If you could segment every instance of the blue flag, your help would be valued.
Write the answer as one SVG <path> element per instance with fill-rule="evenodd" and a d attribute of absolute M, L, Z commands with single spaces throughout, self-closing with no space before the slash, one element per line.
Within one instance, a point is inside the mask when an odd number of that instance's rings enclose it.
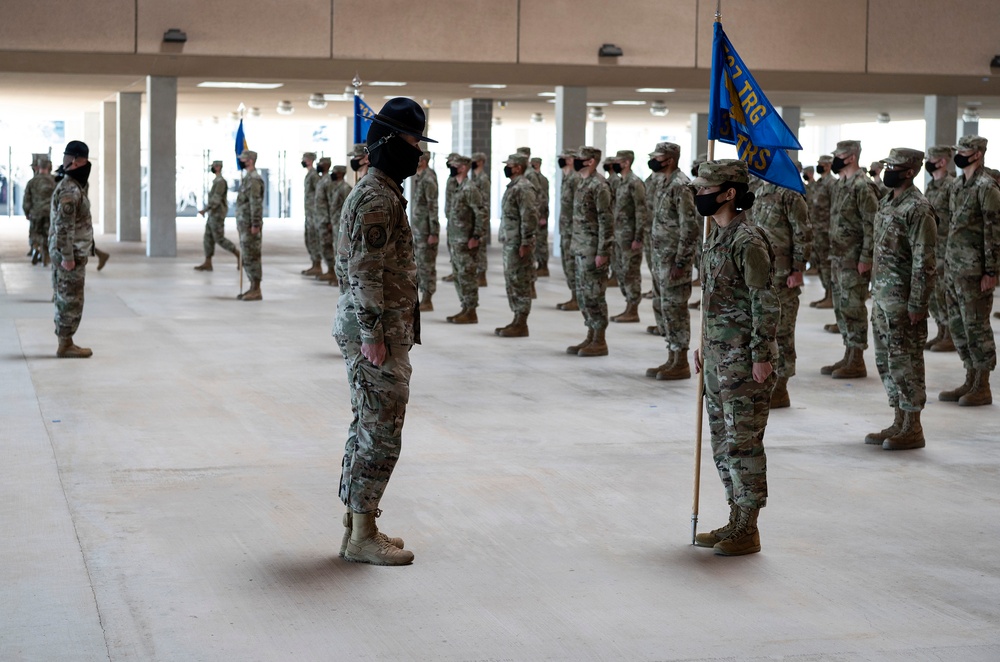
<path fill-rule="evenodd" d="M 708 139 L 735 145 L 740 159 L 747 163 L 749 171 L 761 179 L 804 194 L 805 188 L 796 166 L 785 150 L 802 150 L 801 144 L 765 96 L 724 32 L 721 23 L 715 22 L 708 127 Z"/>
<path fill-rule="evenodd" d="M 355 95 L 354 100 L 354 141 L 356 145 L 366 141 L 369 128 L 373 118 L 376 114 L 374 110 L 363 101 L 359 95 Z"/>
<path fill-rule="evenodd" d="M 238 170 L 243 170 L 243 165 L 239 159 L 239 155 L 248 148 L 247 142 L 245 137 L 242 118 L 236 133 L 235 142 L 235 151 L 237 158 L 237 166 Z"/>

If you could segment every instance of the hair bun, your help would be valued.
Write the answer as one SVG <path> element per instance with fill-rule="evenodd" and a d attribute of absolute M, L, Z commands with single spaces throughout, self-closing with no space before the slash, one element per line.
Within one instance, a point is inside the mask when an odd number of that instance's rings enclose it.
<path fill-rule="evenodd" d="M 750 209 L 753 205 L 756 198 L 754 193 L 750 191 L 746 191 L 741 197 L 737 205 L 740 210 L 745 210 Z"/>

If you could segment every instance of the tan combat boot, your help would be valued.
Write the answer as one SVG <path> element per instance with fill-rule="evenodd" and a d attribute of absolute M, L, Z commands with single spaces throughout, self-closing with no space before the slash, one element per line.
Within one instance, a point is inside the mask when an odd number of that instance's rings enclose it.
<path fill-rule="evenodd" d="M 885 440 L 900 433 L 902 429 L 904 421 L 904 413 L 898 406 L 894 408 L 894 420 L 891 426 L 878 432 L 866 435 L 865 439 L 865 443 L 871 445 L 882 445 Z"/>
<path fill-rule="evenodd" d="M 310 268 L 302 270 L 300 273 L 305 276 L 317 276 L 322 274 L 322 268 L 320 260 L 314 260 Z"/>
<path fill-rule="evenodd" d="M 426 312 L 433 311 L 432 296 L 430 293 L 425 291 L 419 305 L 419 310 L 422 312 Z"/>
<path fill-rule="evenodd" d="M 655 325 L 651 325 L 646 327 L 646 332 L 651 335 L 658 335 L 662 337 L 666 334 L 662 331 L 661 331 L 659 327 Z"/>
<path fill-rule="evenodd" d="M 557 305 L 557 309 L 565 311 L 579 311 L 579 306 L 574 296 L 568 301 Z"/>
<path fill-rule="evenodd" d="M 992 404 L 992 396 L 989 382 L 990 370 L 977 370 L 975 375 L 974 382 L 970 390 L 957 401 L 960 406 L 982 406 Z"/>
<path fill-rule="evenodd" d="M 905 411 L 903 425 L 898 433 L 884 440 L 882 446 L 886 450 L 905 450 L 925 447 L 925 440 L 920 420 L 920 412 Z"/>
<path fill-rule="evenodd" d="M 459 314 L 450 318 L 447 318 L 449 322 L 456 324 L 477 324 L 478 320 L 476 308 L 468 308 L 462 310 Z"/>
<path fill-rule="evenodd" d="M 700 533 L 695 536 L 695 546 L 711 548 L 728 537 L 736 526 L 739 512 L 739 508 L 734 501 L 729 501 L 730 511 L 729 522 L 724 526 L 707 533 Z"/>
<path fill-rule="evenodd" d="M 638 302 L 627 302 L 625 312 L 611 318 L 615 323 L 635 323 L 640 321 L 638 313 Z"/>
<path fill-rule="evenodd" d="M 335 271 L 332 269 L 328 269 L 326 272 L 316 276 L 317 281 L 329 283 L 335 281 L 337 278 Z"/>
<path fill-rule="evenodd" d="M 51 258 L 47 247 L 43 247 L 42 251 L 43 255 L 43 266 L 46 267 L 50 266 L 51 262 Z"/>
<path fill-rule="evenodd" d="M 833 334 L 840 334 L 839 323 L 834 323 L 832 324 L 827 324 L 823 327 L 826 332 Z"/>
<path fill-rule="evenodd" d="M 832 298 L 831 294 L 828 289 L 825 294 L 823 299 L 809 303 L 810 307 L 821 309 L 828 309 L 833 308 Z"/>
<path fill-rule="evenodd" d="M 515 315 L 512 323 L 502 328 L 496 329 L 496 335 L 503 337 L 529 337 L 529 332 L 528 327 L 526 322 L 527 318 L 526 314 L 520 313 Z"/>
<path fill-rule="evenodd" d="M 390 543 L 387 537 L 379 535 L 375 520 L 381 511 L 369 513 L 351 512 L 351 533 L 345 550 L 344 557 L 348 561 L 378 565 L 394 566 L 409 565 L 414 559 L 413 553 L 407 550 L 401 549 Z"/>
<path fill-rule="evenodd" d="M 487 287 L 487 280 L 485 272 L 478 274 L 478 278 L 477 285 L 479 287 Z"/>
<path fill-rule="evenodd" d="M 925 344 L 923 349 L 930 351 L 934 345 L 939 342 L 944 338 L 945 332 L 945 326 L 938 323 L 937 328 L 936 337 L 929 339 Z"/>
<path fill-rule="evenodd" d="M 593 340 L 588 344 L 580 349 L 577 353 L 578 356 L 585 357 L 608 356 L 608 348 L 605 337 L 605 329 L 599 329 L 594 332 Z"/>
<path fill-rule="evenodd" d="M 972 388 L 976 377 L 976 371 L 971 369 L 967 369 L 966 374 L 966 378 L 964 384 L 952 390 L 944 391 L 940 392 L 938 398 L 940 401 L 951 402 L 958 402 L 962 396 L 966 395 Z"/>
<path fill-rule="evenodd" d="M 258 301 L 262 300 L 262 293 L 260 287 L 260 280 L 252 279 L 250 289 L 242 295 L 242 301 Z"/>
<path fill-rule="evenodd" d="M 212 256 L 206 256 L 203 263 L 194 267 L 194 270 L 199 271 L 213 271 L 212 260 Z"/>
<path fill-rule="evenodd" d="M 847 362 L 841 367 L 833 371 L 831 376 L 835 379 L 851 379 L 864 378 L 867 376 L 867 372 L 863 354 L 864 350 L 859 347 L 851 347 L 848 352 Z"/>
<path fill-rule="evenodd" d="M 735 556 L 755 553 L 761 551 L 760 539 L 757 524 L 759 509 L 751 508 L 739 508 L 736 525 L 727 537 L 719 542 L 714 547 L 715 554 L 725 556 Z"/>
<path fill-rule="evenodd" d="M 453 323 L 454 319 L 460 316 L 465 314 L 466 310 L 467 309 L 463 306 L 460 311 L 460 312 L 454 315 L 446 317 L 446 321 L 450 323 Z"/>
<path fill-rule="evenodd" d="M 442 280 L 444 282 L 453 282 L 454 280 L 454 274 L 452 273 L 443 277 Z"/>
<path fill-rule="evenodd" d="M 550 272 L 548 266 L 546 262 L 539 262 L 536 269 L 536 276 L 541 277 L 550 277 Z"/>
<path fill-rule="evenodd" d="M 661 365 L 647 369 L 645 373 L 646 377 L 652 378 L 656 378 L 657 373 L 670 367 L 673 363 L 675 361 L 676 355 L 675 351 L 669 350 L 667 361 Z"/>
<path fill-rule="evenodd" d="M 109 259 L 111 255 L 95 247 L 94 251 L 98 258 L 98 262 L 97 271 L 101 271 Z"/>
<path fill-rule="evenodd" d="M 832 375 L 834 371 L 839 369 L 846 365 L 850 349 L 845 347 L 844 355 L 842 359 L 831 365 L 821 367 L 820 371 L 822 375 Z"/>
<path fill-rule="evenodd" d="M 80 347 L 75 345 L 71 336 L 60 336 L 56 355 L 60 358 L 87 358 L 91 357 L 93 353 L 91 349 Z"/>
<path fill-rule="evenodd" d="M 691 372 L 686 350 L 684 351 L 679 351 L 675 353 L 674 361 L 665 369 L 657 372 L 655 378 L 660 381 L 687 379 L 691 378 Z"/>
<path fill-rule="evenodd" d="M 346 552 L 352 531 L 352 511 L 348 509 L 343 518 L 343 523 L 345 530 L 342 539 L 341 547 L 338 554 L 341 558 L 345 557 Z M 379 531 L 377 535 L 391 545 L 399 549 L 404 549 L 405 545 L 403 539 L 396 537 L 389 537 Z"/>
<path fill-rule="evenodd" d="M 772 409 L 786 408 L 790 407 L 790 397 L 787 389 L 788 377 L 778 377 L 776 384 L 770 398 L 769 408 Z"/>
<path fill-rule="evenodd" d="M 930 347 L 930 351 L 937 352 L 954 352 L 956 349 L 949 329 L 945 328 L 942 338 L 936 342 Z"/>
<path fill-rule="evenodd" d="M 577 345 L 570 346 L 566 349 L 566 353 L 572 355 L 577 355 L 580 350 L 593 342 L 595 334 L 593 329 L 588 328 L 587 335 L 584 341 Z"/>

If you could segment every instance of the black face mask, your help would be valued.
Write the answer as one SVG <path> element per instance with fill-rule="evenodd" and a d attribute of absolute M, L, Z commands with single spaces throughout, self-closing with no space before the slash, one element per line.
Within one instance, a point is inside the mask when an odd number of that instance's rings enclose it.
<path fill-rule="evenodd" d="M 935 163 L 931 161 L 927 161 L 925 164 L 925 169 L 928 174 L 932 174 L 934 172 L 939 169 L 939 166 Z"/>
<path fill-rule="evenodd" d="M 574 158 L 573 167 L 575 171 L 580 171 L 585 168 L 584 159 Z"/>
<path fill-rule="evenodd" d="M 967 156 L 960 154 L 956 154 L 954 157 L 955 164 L 958 168 L 963 169 L 968 166 L 972 163 L 971 156 Z"/>
<path fill-rule="evenodd" d="M 905 175 L 906 171 L 887 170 L 883 173 L 882 180 L 885 186 L 892 189 L 898 188 L 901 185 L 906 182 L 908 178 Z"/>
<path fill-rule="evenodd" d="M 831 169 L 834 174 L 839 173 L 846 165 L 845 161 L 840 157 L 835 157 L 831 165 Z"/>
<path fill-rule="evenodd" d="M 453 177 L 457 176 L 458 172 L 457 168 L 453 166 L 449 166 L 449 177 Z"/>
<path fill-rule="evenodd" d="M 622 172 L 622 168 L 621 164 L 615 163 L 616 164 L 612 164 L 612 169 L 616 174 L 620 174 Z"/>
<path fill-rule="evenodd" d="M 691 170 L 691 173 L 692 177 L 698 177 L 698 166 L 693 166 Z"/>
<path fill-rule="evenodd" d="M 612 165 L 610 164 L 605 164 L 602 166 L 605 173 L 610 173 L 612 170 Z"/>
<path fill-rule="evenodd" d="M 567 162 L 565 158 L 563 157 L 559 157 L 558 160 L 558 164 L 559 168 L 564 168 L 567 166 Z"/>
<path fill-rule="evenodd" d="M 65 176 L 66 172 L 64 166 L 60 165 L 54 172 L 54 179 L 58 182 L 62 180 Z"/>
<path fill-rule="evenodd" d="M 810 179 L 807 175 L 803 174 L 802 177 L 805 183 L 810 183 L 811 180 Z"/>
<path fill-rule="evenodd" d="M 652 172 L 658 172 L 662 170 L 664 166 L 662 162 L 652 158 L 646 163 Z"/>
<path fill-rule="evenodd" d="M 308 168 L 308 163 L 304 160 L 302 161 L 301 162 L 301 166 L 304 168 Z"/>
<path fill-rule="evenodd" d="M 361 167 L 360 159 L 356 158 L 352 158 L 350 161 L 350 166 L 353 171 L 357 172 Z"/>
<path fill-rule="evenodd" d="M 878 176 L 878 172 L 873 169 L 869 169 L 868 174 L 873 178 L 877 178 Z"/>
<path fill-rule="evenodd" d="M 215 174 L 214 168 L 209 168 L 208 171 L 209 173 L 214 174 Z"/>
<path fill-rule="evenodd" d="M 368 154 L 372 166 L 382 171 L 400 186 L 405 179 L 415 174 L 423 151 L 418 147 L 412 145 L 398 136 L 394 136 Z M 373 137 L 370 132 L 369 139 Z"/>
<path fill-rule="evenodd" d="M 825 165 L 820 164 L 815 167 L 815 171 L 817 175 L 821 175 L 825 173 L 827 169 Z"/>
<path fill-rule="evenodd" d="M 503 171 L 506 178 L 512 178 L 513 174 L 513 171 L 511 166 L 505 166 Z"/>
<path fill-rule="evenodd" d="M 79 167 L 70 170 L 66 170 L 65 174 L 78 182 L 81 187 L 86 187 L 91 171 L 92 164 L 88 161 L 87 163 Z"/>
<path fill-rule="evenodd" d="M 694 198 L 697 211 L 702 216 L 712 216 L 726 203 L 717 201 L 717 197 L 724 191 L 700 195 L 696 195 Z"/>
<path fill-rule="evenodd" d="M 478 166 L 477 162 L 473 161 L 470 166 L 470 169 L 471 171 L 475 171 L 476 170 Z"/>

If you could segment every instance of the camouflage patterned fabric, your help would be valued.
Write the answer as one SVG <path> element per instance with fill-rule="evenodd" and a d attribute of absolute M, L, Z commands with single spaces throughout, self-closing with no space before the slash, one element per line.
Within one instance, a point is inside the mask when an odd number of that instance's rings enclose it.
<path fill-rule="evenodd" d="M 316 220 L 315 193 L 317 185 L 320 180 L 320 174 L 309 166 L 304 179 L 304 188 L 303 199 L 305 216 L 304 229 L 304 240 L 310 257 L 315 263 L 322 259 L 322 252 L 318 227 Z"/>
<path fill-rule="evenodd" d="M 911 186 L 894 198 L 892 192 L 881 200 L 874 221 L 874 259 L 872 285 L 872 325 L 876 364 L 891 406 L 907 411 L 921 411 L 926 403 L 924 348 L 927 338 L 927 314 L 935 276 L 936 217 L 930 204 L 917 188 Z M 910 313 L 925 316 L 918 323 L 912 324 L 909 318 Z"/>
<path fill-rule="evenodd" d="M 52 193 L 50 207 L 50 230 L 48 245 L 52 261 L 52 278 L 55 307 L 55 334 L 61 338 L 72 337 L 78 329 L 83 314 L 86 264 L 94 243 L 92 222 L 89 200 L 84 190 L 72 176 L 66 175 L 57 185 Z M 63 261 L 75 261 L 75 268 L 68 271 L 61 266 Z"/>
<path fill-rule="evenodd" d="M 608 320 L 606 289 L 608 274 L 608 264 L 600 268 L 595 266 L 595 256 L 610 258 L 613 244 L 613 220 L 610 188 L 606 180 L 596 172 L 587 177 L 581 177 L 574 196 L 571 250 L 575 260 L 577 301 L 588 328 L 596 331 L 607 328 Z"/>
<path fill-rule="evenodd" d="M 581 179 L 577 173 L 571 170 L 569 174 L 564 174 L 561 185 L 560 200 L 560 209 L 558 223 L 558 228 L 560 243 L 560 258 L 568 286 L 571 292 L 576 292 L 576 281 L 575 260 L 571 250 L 573 215 L 573 204 L 575 193 Z"/>
<path fill-rule="evenodd" d="M 816 181 L 812 190 L 812 196 L 809 202 L 810 221 L 813 237 L 813 243 L 811 257 L 811 263 L 817 267 L 821 283 L 826 291 L 830 291 L 832 287 L 832 281 L 830 255 L 830 214 L 832 190 L 837 180 L 828 169 Z"/>
<path fill-rule="evenodd" d="M 678 169 L 668 177 L 664 176 L 660 178 L 658 202 L 654 210 L 649 241 L 643 241 L 652 247 L 653 298 L 652 303 L 657 328 L 665 334 L 667 348 L 671 351 L 687 351 L 690 346 L 690 315 L 688 304 L 692 289 L 692 273 L 695 256 L 695 246 L 701 243 L 702 225 L 695 208 L 692 190 L 688 176 Z M 682 272 L 678 278 L 671 278 L 670 273 L 675 266 L 680 268 Z"/>
<path fill-rule="evenodd" d="M 486 251 L 485 235 L 488 230 L 488 220 L 480 189 L 470 178 L 466 177 L 457 187 L 451 198 L 451 205 L 447 211 L 448 221 L 447 231 L 455 286 L 462 308 L 471 310 L 478 307 L 478 253 Z M 470 249 L 467 242 L 474 237 L 478 237 L 481 243 L 476 249 Z"/>
<path fill-rule="evenodd" d="M 868 313 L 865 303 L 870 274 L 858 274 L 857 267 L 859 261 L 871 265 L 872 255 L 872 232 L 874 216 L 878 203 L 871 180 L 864 171 L 859 170 L 853 176 L 839 179 L 833 187 L 831 199 L 831 243 L 830 252 L 832 263 L 832 296 L 837 322 L 846 347 L 868 348 Z"/>
<path fill-rule="evenodd" d="M 947 240 L 950 223 L 950 203 L 956 177 L 949 173 L 939 180 L 931 179 L 928 183 L 926 188 L 925 197 L 934 210 L 936 217 L 937 238 L 936 243 L 936 267 L 937 271 L 929 307 L 930 312 L 935 322 L 940 326 L 948 327 L 948 312 L 946 296 L 946 283 L 945 276 Z"/>
<path fill-rule="evenodd" d="M 438 184 L 433 170 L 426 168 L 411 179 L 412 202 L 410 218 L 413 235 L 419 291 L 432 295 L 436 292 L 436 265 L 439 243 L 427 244 L 428 236 L 440 236 L 440 225 L 438 207 Z"/>
<path fill-rule="evenodd" d="M 641 298 L 641 267 L 643 255 L 641 248 L 636 250 L 632 248 L 633 241 L 643 242 L 643 234 L 648 223 L 648 207 L 645 197 L 646 193 L 644 184 L 632 171 L 622 175 L 615 199 L 614 212 L 614 243 L 617 249 L 618 264 L 616 271 L 622 293 L 628 303 L 638 304 Z"/>
<path fill-rule="evenodd" d="M 643 236 L 647 236 L 651 228 L 654 214 L 659 201 L 660 192 L 665 180 L 665 175 L 661 172 L 653 172 L 648 176 L 644 182 L 648 214 L 647 217 L 647 225 L 644 229 Z M 651 245 L 651 241 L 643 241 L 643 250 L 647 266 L 653 277 L 653 286 L 656 287 L 656 274 Z M 656 300 L 655 291 L 654 293 L 654 301 Z"/>
<path fill-rule="evenodd" d="M 524 176 L 535 187 L 537 210 L 537 216 L 539 224 L 543 219 L 547 220 L 549 215 L 549 180 L 543 175 L 529 166 Z M 538 263 L 546 263 L 549 258 L 549 250 L 548 241 L 549 233 L 547 225 L 539 225 L 536 237 L 534 260 Z"/>
<path fill-rule="evenodd" d="M 525 176 L 514 176 L 507 186 L 501 202 L 501 227 L 505 237 L 503 255 L 506 290 L 509 305 L 514 314 L 529 314 L 531 307 L 531 286 L 535 273 L 534 243 L 537 239 L 538 225 L 538 204 L 534 188 Z M 518 250 L 524 245 L 530 248 L 528 255 L 521 257 Z"/>
<path fill-rule="evenodd" d="M 29 221 L 29 245 L 40 247 L 47 246 L 48 240 L 51 210 L 52 195 L 56 187 L 56 181 L 51 174 L 42 173 L 34 176 L 26 185 L 23 192 L 22 208 L 26 217 Z"/>
<path fill-rule="evenodd" d="M 490 224 L 491 220 L 491 182 L 487 172 L 478 169 L 470 174 L 474 184 L 478 186 L 480 193 L 484 210 L 483 210 L 486 220 L 486 229 L 482 236 L 483 245 L 477 254 L 477 274 L 485 274 L 487 269 L 487 255 L 486 244 L 489 242 L 491 234 Z"/>
<path fill-rule="evenodd" d="M 777 379 L 773 371 L 762 385 L 753 380 L 752 372 L 753 363 L 775 362 L 777 353 L 775 335 L 780 312 L 778 302 L 772 288 L 770 256 L 766 238 L 759 229 L 752 227 L 744 214 L 739 214 L 726 228 L 716 227 L 705 244 L 702 270 L 705 398 L 710 427 L 713 457 L 728 498 L 742 508 L 762 508 L 767 499 L 766 458 L 763 439 L 770 408 L 770 395 Z"/>
<path fill-rule="evenodd" d="M 240 238 L 240 249 L 244 271 L 249 279 L 258 281 L 262 280 L 262 270 L 261 257 L 264 187 L 264 181 L 256 168 L 245 173 L 237 197 L 235 215 Z M 253 227 L 259 229 L 257 233 L 250 232 Z"/>
<path fill-rule="evenodd" d="M 205 232 L 203 238 L 203 246 L 205 257 L 213 257 L 216 244 L 224 249 L 235 254 L 236 250 L 235 244 L 224 236 L 225 220 L 228 209 L 228 181 L 218 173 L 213 180 L 205 207 L 207 211 Z"/>

